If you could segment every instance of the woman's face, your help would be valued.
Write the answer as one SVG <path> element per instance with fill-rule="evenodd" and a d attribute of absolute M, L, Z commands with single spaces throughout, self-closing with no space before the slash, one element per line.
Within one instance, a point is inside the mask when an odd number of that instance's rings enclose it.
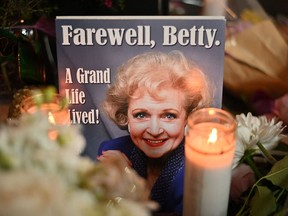
<path fill-rule="evenodd" d="M 144 152 L 149 158 L 158 158 L 175 149 L 181 142 L 184 136 L 184 130 L 186 123 L 186 113 L 183 106 L 185 97 L 180 91 L 172 88 L 167 88 L 156 93 L 161 96 L 161 100 L 151 97 L 145 89 L 139 89 L 133 94 L 137 98 L 132 98 L 129 103 L 128 110 L 128 118 L 130 134 L 131 137 L 136 146 Z"/>

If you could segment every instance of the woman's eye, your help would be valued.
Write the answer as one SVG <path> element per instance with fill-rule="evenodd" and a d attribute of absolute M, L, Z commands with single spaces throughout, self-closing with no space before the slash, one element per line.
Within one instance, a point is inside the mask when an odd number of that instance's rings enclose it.
<path fill-rule="evenodd" d="M 176 115 L 171 113 L 167 113 L 166 115 L 165 113 L 165 118 L 170 119 L 175 119 L 177 116 Z"/>
<path fill-rule="evenodd" d="M 142 112 L 138 113 L 137 113 L 132 116 L 135 118 L 141 119 L 146 117 L 147 116 L 146 113 Z"/>

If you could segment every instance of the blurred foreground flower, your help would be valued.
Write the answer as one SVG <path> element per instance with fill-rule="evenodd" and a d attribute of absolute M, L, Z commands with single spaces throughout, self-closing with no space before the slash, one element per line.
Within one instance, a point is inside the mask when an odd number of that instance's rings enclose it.
<path fill-rule="evenodd" d="M 88 158 L 80 157 L 79 154 L 83 149 L 85 142 L 79 127 L 75 126 L 63 126 L 50 124 L 47 118 L 39 113 L 31 115 L 23 115 L 19 120 L 11 120 L 5 125 L 1 125 L 0 134 L 0 215 L 7 216 L 30 215 L 55 216 L 77 216 L 128 215 L 134 216 L 136 211 L 139 216 L 145 216 L 150 214 L 150 210 L 155 208 L 155 204 L 148 199 L 149 194 L 146 190 L 144 180 L 137 175 L 133 170 L 122 170 L 117 165 L 117 161 L 106 163 L 95 163 Z M 57 131 L 57 138 L 52 140 L 48 135 L 50 131 Z"/>
<path fill-rule="evenodd" d="M 243 114 L 235 116 L 238 124 L 237 133 L 236 149 L 233 164 L 233 172 L 231 186 L 231 197 L 234 201 L 245 200 L 242 207 L 237 215 L 275 215 L 277 212 L 280 215 L 288 211 L 288 207 L 286 203 L 286 199 L 288 195 L 288 186 L 287 182 L 288 176 L 288 158 L 287 154 L 288 150 L 288 145 L 281 145 L 281 140 L 286 136 L 282 133 L 285 127 L 282 121 L 277 121 L 276 117 L 269 120 L 266 116 L 262 116 L 258 117 L 254 116 L 250 112 L 246 115 Z"/>

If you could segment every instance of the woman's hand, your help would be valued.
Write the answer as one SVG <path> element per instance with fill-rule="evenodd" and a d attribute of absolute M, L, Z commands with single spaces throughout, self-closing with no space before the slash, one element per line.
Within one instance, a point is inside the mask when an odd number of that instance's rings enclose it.
<path fill-rule="evenodd" d="M 112 160 L 113 161 L 117 161 L 121 164 L 118 165 L 124 168 L 127 167 L 131 167 L 132 165 L 132 164 L 125 154 L 117 150 L 107 150 L 102 152 L 102 155 L 98 156 L 97 159 L 98 160 L 102 162 L 108 162 Z"/>

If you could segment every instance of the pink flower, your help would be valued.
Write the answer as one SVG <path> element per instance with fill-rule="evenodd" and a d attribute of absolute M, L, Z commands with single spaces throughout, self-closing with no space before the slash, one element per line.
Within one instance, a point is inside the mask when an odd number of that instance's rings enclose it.
<path fill-rule="evenodd" d="M 256 181 L 254 173 L 250 167 L 251 166 L 249 166 L 245 164 L 241 164 L 232 170 L 231 188 L 230 191 L 230 198 L 235 202 L 240 202 L 242 193 L 244 192 L 252 186 Z"/>
<path fill-rule="evenodd" d="M 280 120 L 282 120 L 287 126 L 288 122 L 288 94 L 285 94 L 285 95 L 275 100 L 274 106 L 274 110 L 273 110 L 274 112 Z"/>

